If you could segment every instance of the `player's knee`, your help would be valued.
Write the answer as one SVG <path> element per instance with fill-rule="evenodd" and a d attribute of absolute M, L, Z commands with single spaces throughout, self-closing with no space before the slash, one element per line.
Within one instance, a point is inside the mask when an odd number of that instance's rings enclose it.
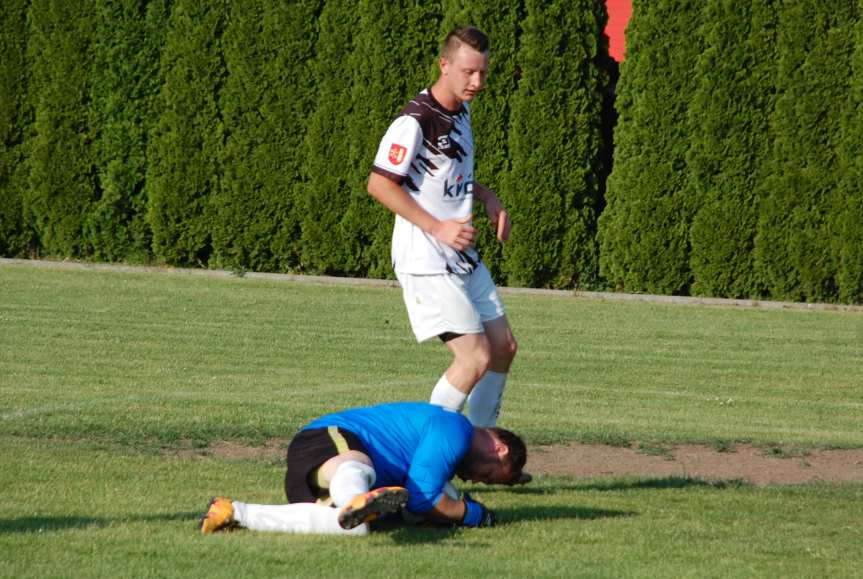
<path fill-rule="evenodd" d="M 514 359 L 517 353 L 518 349 L 518 344 L 516 340 L 513 336 L 510 336 L 508 340 L 504 343 L 503 350 L 503 354 L 505 358 L 507 358 L 510 363 Z"/>
<path fill-rule="evenodd" d="M 495 344 L 493 355 L 493 360 L 492 364 L 495 368 L 504 367 L 508 368 L 515 357 L 518 349 L 518 345 L 515 339 L 510 336 L 506 339 Z"/>
<path fill-rule="evenodd" d="M 469 355 L 462 360 L 466 370 L 470 372 L 474 381 L 478 381 L 486 371 L 490 368 L 492 360 L 492 352 L 486 341 L 485 347 L 478 347 L 471 351 Z"/>

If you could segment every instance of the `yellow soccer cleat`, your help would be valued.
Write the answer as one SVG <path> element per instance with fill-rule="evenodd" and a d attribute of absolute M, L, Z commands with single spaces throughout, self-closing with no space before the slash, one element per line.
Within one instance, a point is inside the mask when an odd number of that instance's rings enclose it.
<path fill-rule="evenodd" d="M 342 508 L 338 517 L 339 524 L 343 529 L 350 530 L 362 524 L 371 522 L 381 517 L 398 512 L 406 506 L 409 498 L 409 492 L 404 487 L 381 487 L 364 494 L 358 495 Z"/>
<path fill-rule="evenodd" d="M 234 512 L 233 505 L 230 499 L 222 497 L 213 497 L 210 502 L 206 513 L 201 520 L 201 532 L 205 534 L 213 533 L 234 526 L 235 522 L 233 518 Z"/>

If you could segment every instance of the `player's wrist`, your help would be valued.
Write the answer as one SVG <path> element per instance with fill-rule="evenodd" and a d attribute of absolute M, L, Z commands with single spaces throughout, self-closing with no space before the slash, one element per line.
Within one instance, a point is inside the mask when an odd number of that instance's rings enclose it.
<path fill-rule="evenodd" d="M 463 499 L 465 510 L 461 523 L 463 526 L 472 527 L 489 527 L 494 525 L 495 521 L 495 514 L 479 502 L 473 500 L 466 494 Z"/>

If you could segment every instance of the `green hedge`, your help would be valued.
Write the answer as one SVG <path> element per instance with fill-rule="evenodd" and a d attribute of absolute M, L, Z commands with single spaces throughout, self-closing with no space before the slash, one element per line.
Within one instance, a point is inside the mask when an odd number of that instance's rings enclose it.
<path fill-rule="evenodd" d="M 633 20 L 628 32 L 627 57 L 623 64 L 618 89 L 618 108 L 620 115 L 615 143 L 614 170 L 609 178 L 606 196 L 607 205 L 600 219 L 601 271 L 614 289 L 638 292 L 681 294 L 688 292 L 692 282 L 692 273 L 689 264 L 691 222 L 700 202 L 688 187 L 687 155 L 690 143 L 689 108 L 697 86 L 694 64 L 701 51 L 701 36 L 697 33 L 702 22 L 703 0 L 644 0 L 633 2 Z"/>
<path fill-rule="evenodd" d="M 690 173 L 688 194 L 700 202 L 692 221 L 690 265 L 693 277 L 693 292 L 703 295 L 748 298 L 764 295 L 762 281 L 756 268 L 754 251 L 758 211 L 771 158 L 772 136 L 769 113 L 773 110 L 776 39 L 776 16 L 772 0 L 759 0 L 743 3 L 732 0 L 720 0 L 706 3 L 701 33 L 705 46 L 694 67 L 698 84 L 688 111 L 691 134 L 687 163 Z"/>
<path fill-rule="evenodd" d="M 596 271 L 597 252 L 593 242 L 599 189 L 603 76 L 593 63 L 599 48 L 598 37 L 605 23 L 589 0 L 550 2 L 528 0 L 523 32 L 517 59 L 523 69 L 512 102 L 510 145 L 512 168 L 506 185 L 508 205 L 513 217 L 512 239 L 505 247 L 507 280 L 511 285 L 547 287 L 569 287 L 592 282 Z"/>
<path fill-rule="evenodd" d="M 95 155 L 92 145 L 94 135 L 89 123 L 93 52 L 92 48 L 94 4 L 92 0 L 67 1 L 33 0 L 29 8 L 27 54 L 29 73 L 28 97 L 34 113 L 31 137 L 26 144 L 28 182 L 23 197 L 24 214 L 28 225 L 36 232 L 38 253 L 74 257 L 87 256 L 84 228 L 87 215 L 97 195 Z"/>
<path fill-rule="evenodd" d="M 226 137 L 220 159 L 223 172 L 219 188 L 214 195 L 213 238 L 215 265 L 239 270 L 292 271 L 300 264 L 299 238 L 301 221 L 303 149 L 306 119 L 313 110 L 316 99 L 311 71 L 306 63 L 313 55 L 317 31 L 308 27 L 320 9 L 320 0 L 281 2 L 252 0 L 231 4 L 222 44 L 227 76 L 219 101 Z"/>
<path fill-rule="evenodd" d="M 762 210 L 756 247 L 756 252 L 771 294 L 782 299 L 816 301 L 830 299 L 838 294 L 838 255 L 837 218 L 842 215 L 841 191 L 844 178 L 839 165 L 837 152 L 842 146 L 841 123 L 850 86 L 856 2 L 839 1 L 828 5 L 816 2 L 784 2 L 779 12 L 778 44 L 779 58 L 776 82 L 777 98 L 773 119 L 775 139 L 773 164 L 768 182 L 769 192 Z"/>
<path fill-rule="evenodd" d="M 96 197 L 89 209 L 84 225 L 85 246 L 90 256 L 98 260 L 115 261 L 126 259 L 143 262 L 149 255 L 153 237 L 146 219 L 147 200 L 145 188 L 148 136 L 154 125 L 158 110 L 158 95 L 161 84 L 159 73 L 159 55 L 165 39 L 168 11 L 167 0 L 159 0 L 146 3 L 136 0 L 95 0 L 95 26 L 91 48 L 94 58 L 90 92 L 89 121 L 94 137 L 92 148 L 97 174 Z"/>
<path fill-rule="evenodd" d="M 25 132 L 32 121 L 29 115 L 27 97 L 27 67 L 26 60 L 27 28 L 26 21 L 28 0 L 5 0 L 0 7 L 0 54 L 4 55 L 0 61 L 0 255 L 17 257 L 26 254 L 31 244 L 30 235 L 23 216 L 23 199 L 27 178 L 24 149 Z"/>
<path fill-rule="evenodd" d="M 226 74 L 222 51 L 222 35 L 225 24 L 226 4 L 222 1 L 194 0 L 175 0 L 168 23 L 168 29 L 161 56 L 160 73 L 163 80 L 160 105 L 161 111 L 148 145 L 147 191 L 149 200 L 147 217 L 153 233 L 153 251 L 156 258 L 171 264 L 194 266 L 206 266 L 212 253 L 212 233 L 215 220 L 214 198 L 219 189 L 222 167 L 220 161 L 224 139 L 224 127 L 218 100 L 219 90 L 224 83 Z"/>
<path fill-rule="evenodd" d="M 837 233 L 839 240 L 838 247 L 840 299 L 845 302 L 863 302 L 863 155 L 861 155 L 861 143 L 863 143 L 863 0 L 858 3 L 858 20 L 854 31 L 855 50 L 852 56 L 852 71 L 850 97 L 843 122 L 843 145 L 840 151 L 840 168 L 843 175 L 841 194 L 841 208 L 838 215 Z"/>
<path fill-rule="evenodd" d="M 718 0 L 697 1 L 635 1 L 617 104 L 620 115 L 616 136 L 615 167 L 608 181 L 607 206 L 600 220 L 601 270 L 612 287 L 620 290 L 815 301 L 861 301 L 861 203 L 857 159 L 863 144 L 859 128 L 859 63 L 859 0 L 825 3 L 818 0 L 762 0 L 746 3 Z"/>
<path fill-rule="evenodd" d="M 860 0 L 753 0 L 636 0 L 619 77 L 606 52 L 604 1 L 368 0 L 225 1 L 179 0 L 7 0 L 0 11 L 0 253 L 255 270 L 389 277 L 391 214 L 364 192 L 376 146 L 389 122 L 408 99 L 435 79 L 439 41 L 455 23 L 473 23 L 490 34 L 492 45 L 488 85 L 472 106 L 477 145 L 476 179 L 496 191 L 512 214 L 512 242 L 499 245 L 479 207 L 479 248 L 497 281 L 510 285 L 596 288 L 640 292 L 863 302 L 863 192 L 861 188 L 863 37 Z M 616 90 L 617 125 L 608 105 Z"/>

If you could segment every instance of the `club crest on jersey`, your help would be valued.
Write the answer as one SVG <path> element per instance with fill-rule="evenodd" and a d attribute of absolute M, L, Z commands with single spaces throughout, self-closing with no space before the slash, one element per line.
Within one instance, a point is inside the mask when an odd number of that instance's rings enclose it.
<path fill-rule="evenodd" d="M 407 150 L 406 148 L 398 144 L 393 144 L 391 145 L 388 156 L 389 161 L 394 165 L 398 165 L 402 163 L 405 158 Z"/>
<path fill-rule="evenodd" d="M 437 140 L 437 149 L 441 150 L 450 148 L 451 143 L 450 140 L 449 135 L 440 135 Z"/>

